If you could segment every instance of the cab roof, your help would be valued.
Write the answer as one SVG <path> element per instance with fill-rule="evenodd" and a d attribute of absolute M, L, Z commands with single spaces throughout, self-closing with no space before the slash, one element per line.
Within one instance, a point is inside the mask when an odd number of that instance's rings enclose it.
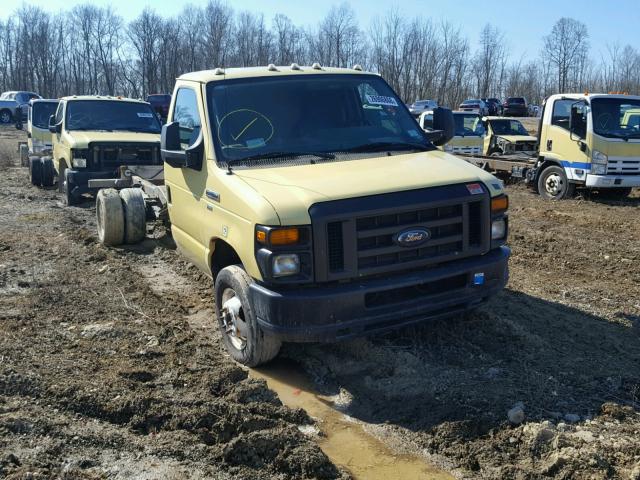
<path fill-rule="evenodd" d="M 147 104 L 148 102 L 142 100 L 129 98 L 118 96 L 89 95 L 74 95 L 72 96 L 61 97 L 60 100 L 69 101 L 81 100 L 98 101 L 121 101 Z"/>
<path fill-rule="evenodd" d="M 204 83 L 214 81 L 230 79 L 293 75 L 326 74 L 353 74 L 376 75 L 375 73 L 365 72 L 357 65 L 352 68 L 345 68 L 323 67 L 318 64 L 310 66 L 298 66 L 296 63 L 289 66 L 277 66 L 273 65 L 257 67 L 232 68 L 208 70 L 193 72 L 181 75 L 177 80 L 183 80 Z"/>
<path fill-rule="evenodd" d="M 596 98 L 610 98 L 623 99 L 640 100 L 640 96 L 634 95 L 629 95 L 622 93 L 613 93 L 609 94 L 605 93 L 590 93 L 573 93 L 555 94 L 550 96 L 547 101 L 551 100 L 555 100 L 561 98 L 566 98 L 579 100 L 580 99 L 585 99 L 590 100 Z"/>
<path fill-rule="evenodd" d="M 58 99 L 47 99 L 39 98 L 37 99 L 31 99 L 29 102 L 29 104 L 34 105 L 32 104 L 39 103 L 59 103 L 60 100 Z"/>

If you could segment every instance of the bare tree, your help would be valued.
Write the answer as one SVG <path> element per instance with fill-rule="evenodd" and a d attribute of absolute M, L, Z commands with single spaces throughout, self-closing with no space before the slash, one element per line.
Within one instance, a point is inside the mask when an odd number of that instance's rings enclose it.
<path fill-rule="evenodd" d="M 550 34 L 544 38 L 544 45 L 543 54 L 547 56 L 555 68 L 557 76 L 557 91 L 564 92 L 571 87 L 571 80 L 580 82 L 583 76 L 589 49 L 587 26 L 575 19 L 563 17 L 554 26 Z"/>

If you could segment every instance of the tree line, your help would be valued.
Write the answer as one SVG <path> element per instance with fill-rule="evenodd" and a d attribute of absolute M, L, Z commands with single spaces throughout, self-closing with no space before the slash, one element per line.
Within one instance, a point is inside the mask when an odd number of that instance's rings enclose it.
<path fill-rule="evenodd" d="M 143 97 L 150 93 L 171 93 L 176 77 L 186 72 L 220 67 L 319 63 L 328 66 L 350 67 L 356 64 L 381 74 L 407 102 L 422 98 L 436 98 L 441 104 L 455 107 L 465 98 L 524 96 L 533 104 L 553 93 L 573 91 L 624 91 L 640 95 L 640 52 L 632 45 L 609 44 L 599 58 L 593 58 L 587 27 L 576 19 L 560 18 L 542 41 L 542 48 L 536 58 L 511 58 L 506 36 L 495 26 L 487 23 L 477 40 L 471 41 L 461 28 L 449 22 L 409 16 L 393 8 L 375 20 L 366 29 L 360 25 L 353 10 L 346 3 L 332 7 L 317 25 L 304 27 L 295 24 L 281 13 L 270 19 L 259 13 L 236 10 L 220 0 L 210 0 L 203 6 L 188 5 L 174 17 L 165 17 L 148 7 L 136 18 L 128 23 L 110 7 L 100 7 L 87 3 L 57 14 L 48 13 L 36 6 L 24 5 L 0 24 L 0 90 L 33 90 L 48 98 L 72 94 L 98 94 Z"/>

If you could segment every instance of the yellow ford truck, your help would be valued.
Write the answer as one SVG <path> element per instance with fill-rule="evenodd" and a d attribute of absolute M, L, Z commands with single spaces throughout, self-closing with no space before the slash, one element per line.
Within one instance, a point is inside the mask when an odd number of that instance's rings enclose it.
<path fill-rule="evenodd" d="M 242 365 L 255 366 L 276 357 L 282 341 L 333 341 L 388 330 L 421 321 L 455 315 L 480 304 L 503 288 L 508 278 L 507 217 L 508 199 L 496 177 L 436 148 L 389 85 L 378 75 L 355 69 L 324 68 L 317 64 L 307 67 L 293 66 L 222 69 L 185 74 L 177 80 L 167 123 L 163 128 L 161 146 L 165 169 L 164 193 L 144 182 L 131 188 L 100 190 L 96 203 L 100 241 L 110 244 L 126 242 L 129 228 L 142 229 L 144 202 L 166 203 L 172 234 L 179 250 L 214 281 L 217 319 L 229 354 Z M 439 110 L 434 117 L 434 129 L 449 139 L 453 134 L 453 119 L 449 110 Z M 144 201 L 141 207 L 130 208 L 133 190 Z"/>
<path fill-rule="evenodd" d="M 48 126 L 52 140 L 52 157 L 41 160 L 41 184 L 45 186 L 54 184 L 56 179 L 67 204 L 72 205 L 79 202 L 83 194 L 96 192 L 111 183 L 104 185 L 100 181 L 118 177 L 120 170 L 132 167 L 148 167 L 158 174 L 162 173 L 162 161 L 160 155 L 160 132 L 161 126 L 155 113 L 147 102 L 118 97 L 98 96 L 72 96 L 62 98 L 54 115 L 50 117 Z"/>
<path fill-rule="evenodd" d="M 593 190 L 600 196 L 619 199 L 628 196 L 634 187 L 640 187 L 640 97 L 620 94 L 586 94 L 559 94 L 550 96 L 544 103 L 539 125 L 537 142 L 538 148 L 529 155 L 503 155 L 498 158 L 467 156 L 463 157 L 471 163 L 501 173 L 524 179 L 546 199 L 560 199 L 572 197 L 577 188 Z"/>

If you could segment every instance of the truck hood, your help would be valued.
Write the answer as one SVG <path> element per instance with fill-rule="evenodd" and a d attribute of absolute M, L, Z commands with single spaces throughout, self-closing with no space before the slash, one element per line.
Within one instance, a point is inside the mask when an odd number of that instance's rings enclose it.
<path fill-rule="evenodd" d="M 92 142 L 136 142 L 147 143 L 160 142 L 160 134 L 132 132 L 122 131 L 107 132 L 99 131 L 70 131 L 68 133 L 71 140 L 71 148 L 86 148 Z"/>
<path fill-rule="evenodd" d="M 513 143 L 520 142 L 537 142 L 537 137 L 521 135 L 496 135 L 499 137 L 508 141 L 509 142 Z"/>
<path fill-rule="evenodd" d="M 482 181 L 494 197 L 502 192 L 502 183 L 492 175 L 452 155 L 436 150 L 426 152 L 323 163 L 308 165 L 234 170 L 234 173 L 259 193 L 273 206 L 279 217 L 282 225 L 298 225 L 311 223 L 308 210 L 311 205 L 319 202 L 461 183 Z"/>

